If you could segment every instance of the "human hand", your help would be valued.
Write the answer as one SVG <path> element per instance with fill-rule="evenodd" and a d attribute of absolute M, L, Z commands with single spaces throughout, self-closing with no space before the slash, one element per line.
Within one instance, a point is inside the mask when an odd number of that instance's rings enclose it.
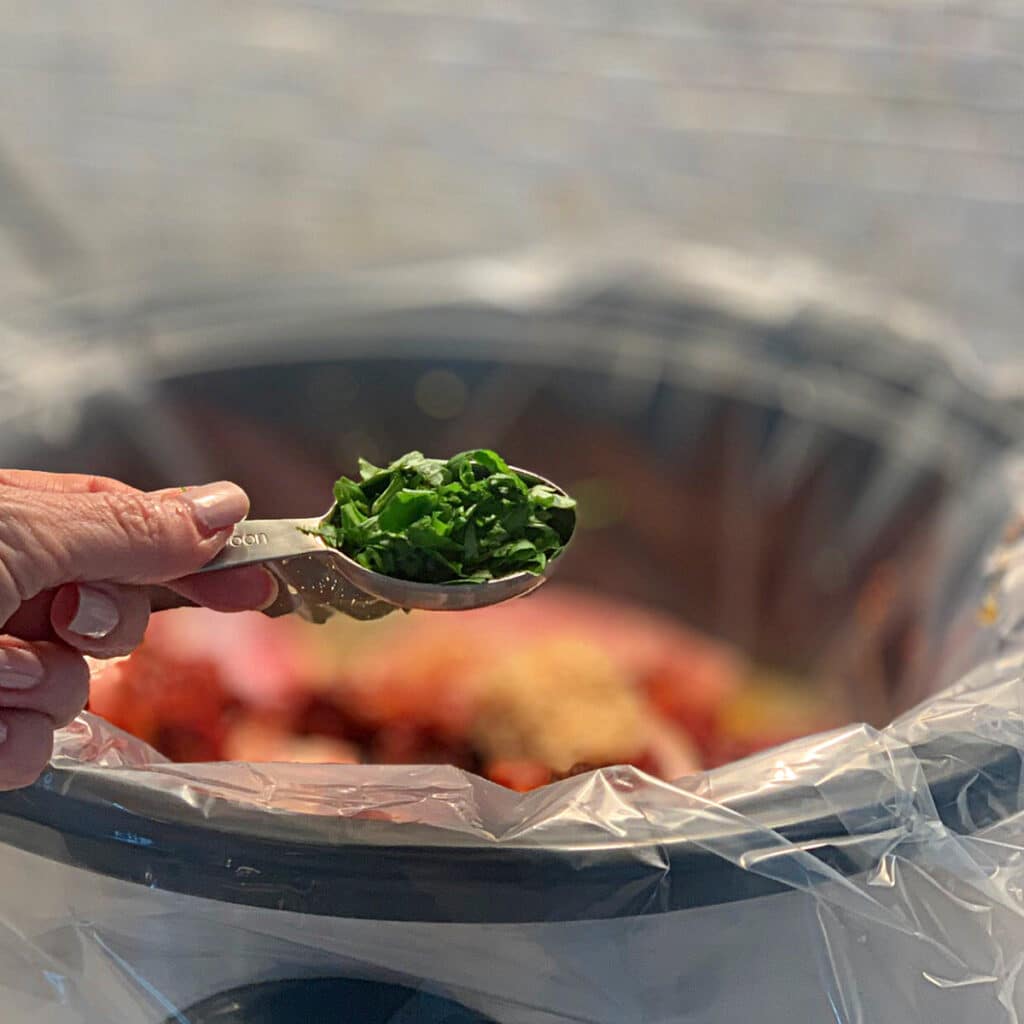
<path fill-rule="evenodd" d="M 88 700 L 89 672 L 84 655 L 102 658 L 128 654 L 142 639 L 151 612 L 149 585 L 164 584 L 189 602 L 224 611 L 266 608 L 277 596 L 276 580 L 263 568 L 251 567 L 190 577 L 224 546 L 233 526 L 248 514 L 248 496 L 234 484 L 226 483 L 145 493 L 117 481 L 98 477 L 0 469 L 0 791 L 32 784 L 50 760 L 54 730 L 72 721 Z"/>

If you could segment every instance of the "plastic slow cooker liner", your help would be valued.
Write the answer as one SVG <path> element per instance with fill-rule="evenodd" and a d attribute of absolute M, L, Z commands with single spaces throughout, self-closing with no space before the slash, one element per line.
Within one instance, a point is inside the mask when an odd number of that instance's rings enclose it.
<path fill-rule="evenodd" d="M 0 853 L 6 885 L 0 916 L 0 986 L 13 1017 L 58 1022 L 193 1020 L 191 1007 L 238 986 L 299 979 L 369 979 L 452 1000 L 485 1021 L 731 1021 L 755 1013 L 760 1021 L 823 1020 L 1017 1021 L 1024 1005 L 1017 981 L 1024 947 L 1024 818 L 1021 813 L 1022 578 L 1014 526 L 1024 513 L 1024 466 L 1010 450 L 1014 422 L 931 348 L 834 316 L 825 329 L 806 303 L 738 304 L 627 288 L 576 287 L 530 311 L 515 276 L 497 279 L 500 296 L 472 306 L 440 356 L 417 354 L 414 336 L 426 337 L 463 299 L 429 309 L 396 302 L 399 320 L 376 332 L 359 320 L 351 331 L 397 359 L 482 359 L 458 340 L 515 321 L 521 344 L 502 358 L 535 363 L 554 360 L 552 339 L 573 338 L 568 362 L 590 358 L 632 410 L 638 339 L 658 335 L 707 393 L 760 401 L 799 421 L 809 404 L 839 420 L 870 394 L 883 426 L 872 443 L 886 453 L 854 496 L 861 530 L 844 540 L 870 557 L 873 540 L 900 524 L 894 550 L 913 549 L 914 585 L 898 591 L 896 626 L 856 622 L 857 654 L 841 663 L 853 686 L 858 668 L 902 657 L 894 703 L 946 686 L 885 727 L 856 725 L 797 741 L 719 770 L 667 783 L 628 768 L 604 769 L 521 796 L 447 766 L 172 765 L 143 744 L 87 714 L 59 734 L 52 768 L 30 789 L 0 796 Z M 756 431 L 731 437 L 738 451 L 793 483 L 825 470 L 840 454 L 803 427 L 767 444 L 761 419 L 739 417 Z M 262 317 L 256 303 L 246 323 L 201 309 L 186 329 L 160 310 L 144 356 L 167 377 L 194 338 L 247 330 Z M 289 346 L 255 345 L 261 363 L 303 358 L 355 359 L 344 324 L 326 317 Z M 943 465 L 954 483 L 926 507 L 910 502 L 928 540 L 921 545 L 905 506 L 918 458 Z M 850 384 L 850 410 L 831 400 L 822 375 L 810 390 L 798 386 L 811 363 Z M 242 357 L 210 343 L 195 348 L 207 363 L 229 368 Z M 380 1020 L 445 1019 L 407 1002 Z M 680 425 L 680 448 L 697 448 L 707 435 L 690 418 Z M 50 437 L 37 456 L 42 465 L 68 444 Z M 804 530 L 830 534 L 814 503 Z M 132 408 L 131 387 L 113 405 Z"/>

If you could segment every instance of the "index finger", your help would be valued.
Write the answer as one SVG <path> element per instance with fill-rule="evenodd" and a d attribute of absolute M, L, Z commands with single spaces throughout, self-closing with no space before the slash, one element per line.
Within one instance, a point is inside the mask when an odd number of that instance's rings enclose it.
<path fill-rule="evenodd" d="M 31 470 L 0 469 L 0 486 L 17 487 L 35 491 L 55 493 L 111 493 L 136 491 L 137 489 L 121 481 L 112 478 L 90 474 L 62 474 Z"/>

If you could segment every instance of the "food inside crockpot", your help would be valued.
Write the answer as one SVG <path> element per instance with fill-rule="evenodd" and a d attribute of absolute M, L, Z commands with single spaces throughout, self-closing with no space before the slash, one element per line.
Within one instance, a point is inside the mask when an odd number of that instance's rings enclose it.
<path fill-rule="evenodd" d="M 227 616 L 193 608 L 156 615 L 142 647 L 128 658 L 108 665 L 94 678 L 91 709 L 177 761 L 234 760 L 257 762 L 455 764 L 513 789 L 528 790 L 591 768 L 630 763 L 659 777 L 673 779 L 843 721 L 842 711 L 826 693 L 794 680 L 763 675 L 732 650 L 657 613 L 552 584 L 530 599 L 458 615 L 417 612 L 363 624 L 339 616 L 318 627 L 293 618 L 270 620 L 258 614 Z"/>
<path fill-rule="evenodd" d="M 334 486 L 335 504 L 316 532 L 330 545 L 343 551 L 366 569 L 405 580 L 439 584 L 483 582 L 522 572 L 542 573 L 550 561 L 562 552 L 573 530 L 575 501 L 546 484 L 528 482 L 493 451 L 480 449 L 461 453 L 446 460 L 427 458 L 418 452 L 409 452 L 382 469 L 361 458 L 359 482 L 342 476 Z"/>

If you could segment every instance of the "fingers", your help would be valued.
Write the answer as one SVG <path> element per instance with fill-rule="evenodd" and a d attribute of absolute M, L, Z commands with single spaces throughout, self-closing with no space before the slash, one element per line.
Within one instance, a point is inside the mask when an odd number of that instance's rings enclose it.
<path fill-rule="evenodd" d="M 55 638 L 50 616 L 54 592 L 47 590 L 21 604 L 13 615 L 5 622 L 0 622 L 0 632 L 28 640 L 46 640 Z"/>
<path fill-rule="evenodd" d="M 85 659 L 79 654 L 59 644 L 45 642 L 32 644 L 5 636 L 0 638 L 0 790 L 16 789 L 31 784 L 45 768 L 52 754 L 54 730 L 67 724 L 83 709 L 88 699 L 89 673 Z"/>
<path fill-rule="evenodd" d="M 50 610 L 50 620 L 54 635 L 80 652 L 99 658 L 108 658 L 128 654 L 141 643 L 149 620 L 150 606 L 148 593 L 142 589 L 108 584 L 69 584 L 59 589 L 54 596 Z"/>
<path fill-rule="evenodd" d="M 142 642 L 151 611 L 193 604 L 222 612 L 234 612 L 264 609 L 274 602 L 278 593 L 277 579 L 263 567 L 251 566 L 172 581 L 162 587 L 139 588 L 106 584 L 72 584 L 59 589 L 53 598 L 49 614 L 54 634 L 71 646 L 95 657 L 107 658 L 129 653 Z M 174 600 L 173 595 L 179 595 L 182 600 Z"/>
<path fill-rule="evenodd" d="M 230 528 L 248 513 L 248 499 L 238 487 L 226 482 L 199 488 L 171 488 L 147 495 L 115 479 L 80 474 L 57 474 L 0 469 L 0 625 L 9 632 L 30 639 L 58 638 L 88 654 L 103 658 L 129 652 L 140 641 L 148 618 L 150 593 L 116 585 L 163 583 L 185 601 L 221 611 L 261 610 L 273 604 L 278 592 L 276 578 L 259 566 L 200 576 L 191 575 L 223 546 Z M 160 606 L 169 606 L 169 592 L 160 594 Z M 83 581 L 83 585 L 60 586 L 70 580 Z"/>
<path fill-rule="evenodd" d="M 45 769 L 53 753 L 53 723 L 47 715 L 35 711 L 5 710 L 0 712 L 0 733 L 3 737 L 0 747 L 0 790 L 12 790 L 31 785 Z"/>
<path fill-rule="evenodd" d="M 110 584 L 94 585 L 118 604 L 117 618 L 121 626 L 113 637 L 84 637 L 68 628 L 77 611 L 79 596 L 74 586 L 44 591 L 22 604 L 6 623 L 0 623 L 0 631 L 29 641 L 61 639 L 67 643 L 97 657 L 110 657 L 126 653 L 133 640 L 145 627 L 145 613 L 197 605 L 223 612 L 263 610 L 273 605 L 278 593 L 277 579 L 266 570 L 256 565 L 173 581 L 165 585 L 133 588 Z"/>
<path fill-rule="evenodd" d="M 38 712 L 49 719 L 51 730 L 68 724 L 82 711 L 88 699 L 90 674 L 87 663 L 82 655 L 57 643 L 43 642 L 32 644 L 5 636 L 0 638 L 0 721 L 4 720 L 6 709 Z"/>
<path fill-rule="evenodd" d="M 261 610 L 274 603 L 278 593 L 278 585 L 275 577 L 262 567 L 253 566 L 170 582 L 164 587 L 139 588 L 105 584 L 71 584 L 59 589 L 53 596 L 50 611 L 52 633 L 76 649 L 95 657 L 107 658 L 128 654 L 142 642 L 151 612 L 192 604 L 222 612 Z"/>
<path fill-rule="evenodd" d="M 249 610 L 262 610 L 273 603 L 278 593 L 277 579 L 268 571 L 258 565 L 189 577 L 168 584 L 169 588 L 198 605 L 218 611 L 229 612 Z"/>
<path fill-rule="evenodd" d="M 248 496 L 234 484 L 223 482 L 202 487 L 149 493 L 113 490 L 96 493 L 57 493 L 0 486 L 0 556 L 6 580 L 0 578 L 0 620 L 6 621 L 23 599 L 71 580 L 149 584 L 179 579 L 196 571 L 224 546 L 232 526 L 248 514 Z"/>

